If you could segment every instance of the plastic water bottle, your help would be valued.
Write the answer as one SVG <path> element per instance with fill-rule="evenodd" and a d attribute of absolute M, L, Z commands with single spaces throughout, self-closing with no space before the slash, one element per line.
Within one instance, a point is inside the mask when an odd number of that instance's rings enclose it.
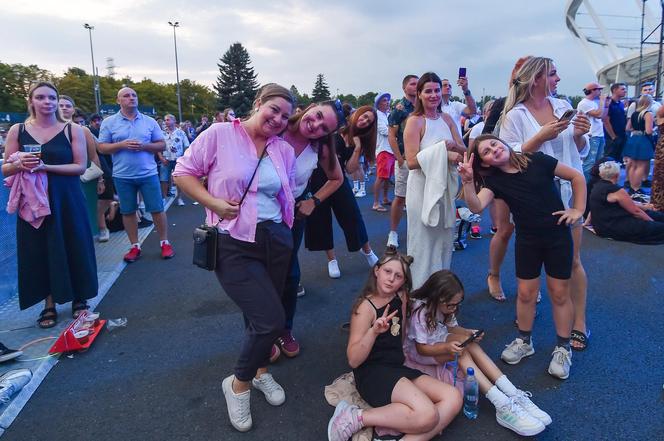
<path fill-rule="evenodd" d="M 476 419 L 478 415 L 478 411 L 479 389 L 477 381 L 474 375 L 474 369 L 470 367 L 467 369 L 466 378 L 464 386 L 464 404 L 463 408 L 464 414 L 468 419 Z"/>
<path fill-rule="evenodd" d="M 12 400 L 11 399 L 16 392 L 16 387 L 13 385 L 9 385 L 5 387 L 0 387 L 0 406 L 4 404 L 8 403 Z"/>

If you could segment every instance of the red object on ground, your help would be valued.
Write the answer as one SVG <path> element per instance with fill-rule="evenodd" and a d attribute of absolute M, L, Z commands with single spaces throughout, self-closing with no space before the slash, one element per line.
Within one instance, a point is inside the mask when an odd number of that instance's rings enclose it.
<path fill-rule="evenodd" d="M 94 341 L 105 324 L 107 320 L 97 320 L 91 328 L 89 328 L 91 332 L 87 337 L 87 341 L 85 343 L 81 343 L 74 335 L 73 329 L 81 326 L 85 321 L 88 311 L 83 311 L 80 316 L 65 328 L 49 351 L 49 354 L 74 352 L 88 349 Z"/>

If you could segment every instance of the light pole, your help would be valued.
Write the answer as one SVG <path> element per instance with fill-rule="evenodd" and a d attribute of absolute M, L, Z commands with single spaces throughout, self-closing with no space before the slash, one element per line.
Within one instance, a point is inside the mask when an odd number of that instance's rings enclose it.
<path fill-rule="evenodd" d="M 173 22 L 169 21 L 168 24 L 173 27 L 174 47 L 175 53 L 176 75 L 176 90 L 178 105 L 178 116 L 180 124 L 182 121 L 181 98 L 180 93 L 179 73 L 178 60 L 177 43 L 176 36 L 176 28 L 179 27 L 179 22 Z"/>
<path fill-rule="evenodd" d="M 93 95 L 94 93 L 96 113 L 99 113 L 100 104 L 99 87 L 97 79 L 94 58 L 92 39 L 92 30 L 95 28 L 87 23 L 85 23 L 83 27 L 89 31 L 89 37 L 91 54 L 92 64 Z"/>

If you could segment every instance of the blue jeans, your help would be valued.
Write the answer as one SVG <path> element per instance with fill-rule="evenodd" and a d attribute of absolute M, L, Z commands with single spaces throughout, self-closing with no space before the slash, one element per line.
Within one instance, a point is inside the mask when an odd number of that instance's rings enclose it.
<path fill-rule="evenodd" d="M 284 308 L 286 318 L 285 329 L 292 330 L 293 326 L 293 321 L 296 309 L 298 285 L 301 279 L 301 274 L 298 257 L 298 252 L 301 245 L 304 234 L 306 219 L 297 219 L 296 217 L 292 228 L 293 248 L 284 290 L 282 294 L 282 304 Z"/>
<path fill-rule="evenodd" d="M 590 144 L 589 153 L 583 161 L 583 165 L 582 166 L 585 179 L 589 182 L 590 176 L 590 172 L 592 168 L 598 160 L 602 158 L 604 154 L 605 140 L 604 136 L 594 136 L 590 138 Z"/>
<path fill-rule="evenodd" d="M 121 214 L 126 215 L 135 213 L 138 208 L 137 197 L 139 190 L 142 195 L 145 206 L 147 212 L 156 213 L 163 211 L 163 204 L 159 179 L 157 174 L 147 177 L 130 179 L 114 177 L 113 179 L 120 203 L 120 210 Z"/>

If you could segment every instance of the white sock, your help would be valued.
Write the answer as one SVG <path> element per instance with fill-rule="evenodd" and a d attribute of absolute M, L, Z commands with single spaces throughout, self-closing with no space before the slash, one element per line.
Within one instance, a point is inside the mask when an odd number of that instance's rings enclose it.
<path fill-rule="evenodd" d="M 167 240 L 164 240 L 160 241 L 160 246 L 163 246 L 165 244 L 169 244 L 171 243 Z"/>
<path fill-rule="evenodd" d="M 353 188 L 355 191 L 359 190 L 359 181 L 355 180 L 353 182 Z"/>
<path fill-rule="evenodd" d="M 360 191 L 366 191 L 365 187 L 365 183 L 366 182 L 362 181 L 360 183 Z"/>
<path fill-rule="evenodd" d="M 497 408 L 503 405 L 509 401 L 509 399 L 499 388 L 494 385 L 486 394 L 487 399 Z"/>
<path fill-rule="evenodd" d="M 517 394 L 518 390 L 510 381 L 505 375 L 500 376 L 495 383 L 496 386 L 509 397 L 513 396 Z"/>
<path fill-rule="evenodd" d="M 132 249 L 134 247 L 139 249 L 140 250 L 141 248 L 140 243 L 135 243 L 131 245 Z"/>

